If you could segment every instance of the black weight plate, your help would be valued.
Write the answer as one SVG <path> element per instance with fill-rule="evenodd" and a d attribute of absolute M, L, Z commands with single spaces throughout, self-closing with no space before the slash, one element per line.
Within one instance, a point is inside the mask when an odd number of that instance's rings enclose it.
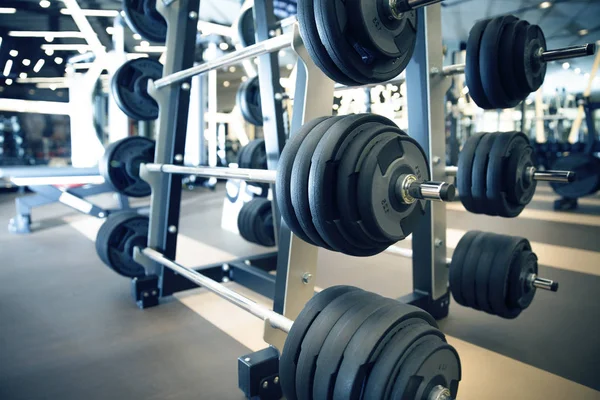
<path fill-rule="evenodd" d="M 242 146 L 244 147 L 241 147 L 237 155 L 237 163 L 239 168 L 243 168 L 242 165 L 243 155 L 245 151 L 247 146 Z"/>
<path fill-rule="evenodd" d="M 134 136 L 119 140 L 109 145 L 106 150 L 98 165 L 100 174 L 104 177 L 105 181 L 112 186 L 115 191 L 124 195 L 137 198 L 151 195 L 151 186 L 139 176 L 139 167 L 141 163 L 152 163 L 154 159 L 155 146 L 155 142 L 150 139 L 138 136 Z"/>
<path fill-rule="evenodd" d="M 157 103 L 149 94 L 147 88 L 149 80 L 156 80 L 162 78 L 162 66 L 158 61 L 147 58 L 140 58 L 125 62 L 115 73 L 111 82 L 111 92 L 119 108 L 129 117 L 135 120 L 151 121 L 158 118 L 159 108 Z"/>
<path fill-rule="evenodd" d="M 314 381 L 313 394 L 313 399 L 332 399 L 332 395 L 335 387 L 339 369 L 344 356 L 344 352 L 355 333 L 369 317 L 378 311 L 392 309 L 395 307 L 394 300 L 382 298 L 374 298 L 361 305 L 354 306 L 339 319 L 333 327 L 324 342 L 317 359 L 317 364 L 315 375 L 320 378 Z"/>
<path fill-rule="evenodd" d="M 149 226 L 149 217 L 140 215 L 135 212 L 121 212 L 110 216 L 103 224 L 98 232 L 95 243 L 97 254 L 103 262 L 120 275 L 130 278 L 141 277 L 145 275 L 145 271 L 143 267 L 133 260 L 133 251 L 136 246 L 142 248 L 146 246 Z"/>
<path fill-rule="evenodd" d="M 349 86 L 355 86 L 360 84 L 351 79 L 342 72 L 340 70 L 329 55 L 320 38 L 315 19 L 315 8 L 314 0 L 301 0 L 298 5 L 298 15 L 299 27 L 303 42 L 313 62 L 331 79 L 336 82 Z"/>
<path fill-rule="evenodd" d="M 565 198 L 575 199 L 593 194 L 597 191 L 600 184 L 600 169 L 598 159 L 592 155 L 571 153 L 567 156 L 558 158 L 552 165 L 552 170 L 572 171 L 576 173 L 576 181 L 567 184 L 561 183 L 550 183 L 552 189 L 559 195 Z"/>
<path fill-rule="evenodd" d="M 257 208 L 263 203 L 259 200 L 266 200 L 262 198 L 254 198 L 249 202 L 248 211 L 246 215 L 247 232 L 249 236 L 248 240 L 253 243 L 258 244 L 258 239 L 256 235 L 256 230 L 255 226 L 257 218 Z"/>
<path fill-rule="evenodd" d="M 459 155 L 457 182 L 458 189 L 461 201 L 466 210 L 472 212 L 475 208 L 471 192 L 472 188 L 472 177 L 473 165 L 475 157 L 475 152 L 481 140 L 486 134 L 484 133 L 480 133 L 470 137 L 464 146 Z"/>
<path fill-rule="evenodd" d="M 436 327 L 436 322 L 428 313 L 413 306 L 397 302 L 392 309 L 381 309 L 373 313 L 360 327 L 353 336 L 345 350 L 342 362 L 339 369 L 335 385 L 333 398 L 338 400 L 349 399 L 358 400 L 361 394 L 361 389 L 366 382 L 368 367 L 375 362 L 387 343 L 403 328 L 423 320 Z"/>
<path fill-rule="evenodd" d="M 249 123 L 256 126 L 263 126 L 262 102 L 261 102 L 259 78 L 257 76 L 250 78 L 245 82 L 241 84 L 236 95 L 236 102 L 239 107 L 243 117 Z"/>
<path fill-rule="evenodd" d="M 497 215 L 508 218 L 513 218 L 517 216 L 521 213 L 525 206 L 524 204 L 515 204 L 510 202 L 506 193 L 511 188 L 506 188 L 507 161 L 510 157 L 511 152 L 517 150 L 520 143 L 527 142 L 527 138 L 523 133 L 515 132 L 503 132 L 496 135 L 496 139 L 492 148 L 489 158 L 487 174 L 486 192 L 489 206 L 488 209 L 494 212 L 488 215 Z"/>
<path fill-rule="evenodd" d="M 343 152 L 338 152 L 342 157 L 338 167 L 337 180 L 337 204 L 340 216 L 340 227 L 356 240 L 369 246 L 378 247 L 391 246 L 393 242 L 379 239 L 369 234 L 365 228 L 361 218 L 358 206 L 358 176 L 364 160 L 366 156 L 375 145 L 380 142 L 396 136 L 398 132 L 388 132 L 390 127 L 376 123 L 372 123 L 358 129 L 361 131 L 360 136 L 355 137 Z"/>
<path fill-rule="evenodd" d="M 420 323 L 412 324 L 407 326 L 400 331 L 391 339 L 375 362 L 370 372 L 364 391 L 364 400 L 385 400 L 389 399 L 396 377 L 403 364 L 404 359 L 409 355 L 412 349 L 420 344 L 423 339 L 432 336 L 437 336 L 445 340 L 443 333 L 435 327 L 428 324 L 422 319 Z"/>
<path fill-rule="evenodd" d="M 412 11 L 404 13 L 402 17 L 402 22 L 397 30 L 396 46 L 403 46 L 398 51 L 396 56 L 387 56 L 383 54 L 376 54 L 372 46 L 368 48 L 360 44 L 355 38 L 357 27 L 353 25 L 350 16 L 359 12 L 374 11 L 373 2 L 361 0 L 361 10 L 357 10 L 347 2 L 326 0 L 315 0 L 315 18 L 319 35 L 329 55 L 341 71 L 353 80 L 364 84 L 385 82 L 396 77 L 403 71 L 410 60 L 416 41 L 416 13 Z"/>
<path fill-rule="evenodd" d="M 257 203 L 254 215 L 253 227 L 255 236 L 257 240 L 257 244 L 268 247 L 271 247 L 275 245 L 275 240 L 273 228 L 272 207 L 271 203 L 269 200 L 262 198 L 256 198 Z M 270 223 L 268 222 L 270 216 Z"/>
<path fill-rule="evenodd" d="M 459 356 L 455 349 L 437 336 L 430 336 L 412 350 L 404 362 L 394 386 L 391 399 L 423 399 L 428 398 L 429 392 L 434 386 L 441 385 L 451 390 L 452 399 L 457 395 L 458 383 L 461 378 L 461 369 Z M 441 365 L 445 366 L 442 376 L 440 369 Z"/>
<path fill-rule="evenodd" d="M 238 214 L 237 223 L 238 230 L 241 236 L 246 240 L 248 240 L 247 237 L 245 221 L 245 217 L 247 209 L 246 206 L 249 203 L 245 203 L 240 210 Z"/>
<path fill-rule="evenodd" d="M 252 141 L 253 145 L 248 153 L 249 164 L 247 168 L 254 169 L 260 169 L 264 170 L 268 169 L 267 160 L 266 147 L 264 139 L 256 139 Z"/>
<path fill-rule="evenodd" d="M 494 142 L 499 134 L 496 133 L 488 133 L 480 141 L 475 152 L 475 157 L 472 170 L 472 182 L 471 193 L 473 201 L 471 212 L 479 214 L 495 215 L 493 210 L 488 203 L 487 194 L 487 186 L 488 164 L 490 160 L 490 155 Z"/>
<path fill-rule="evenodd" d="M 315 375 L 317 357 L 327 336 L 337 321 L 351 308 L 365 303 L 371 301 L 379 301 L 381 297 L 374 294 L 360 290 L 346 293 L 338 297 L 327 306 L 312 323 L 303 340 L 299 357 L 297 362 L 296 377 L 296 388 L 298 400 L 312 399 L 312 392 Z"/>
<path fill-rule="evenodd" d="M 163 44 L 166 42 L 167 30 L 167 23 L 160 13 L 156 9 L 156 0 L 123 0 L 122 7 L 127 22 L 130 28 L 144 39 L 149 41 Z"/>
<path fill-rule="evenodd" d="M 511 99 L 507 94 L 504 88 L 505 85 L 501 78 L 500 72 L 501 64 L 507 60 L 500 60 L 500 46 L 502 42 L 502 34 L 506 24 L 516 22 L 518 18 L 511 16 L 505 16 L 492 19 L 487 26 L 482 38 L 480 52 L 480 71 L 481 81 L 487 98 L 492 106 L 499 109 L 511 108 L 517 105 L 520 101 Z"/>
<path fill-rule="evenodd" d="M 524 63 L 525 52 L 527 36 L 527 33 L 531 25 L 526 21 L 522 20 L 518 22 L 515 31 L 515 38 L 513 54 L 513 62 L 514 80 L 519 90 L 519 97 L 523 99 L 527 98 L 531 92 L 528 85 Z"/>
<path fill-rule="evenodd" d="M 314 127 L 329 118 L 323 117 L 311 121 L 303 125 L 298 132 L 293 134 L 286 144 L 281 154 L 279 161 L 275 188 L 278 205 L 279 210 L 283 219 L 292 232 L 301 239 L 310 244 L 314 244 L 304 232 L 295 214 L 291 198 L 291 178 L 293 170 L 294 159 L 301 145 L 306 137 Z"/>
<path fill-rule="evenodd" d="M 511 147 L 511 153 L 508 159 L 504 186 L 506 195 L 506 199 L 512 206 L 525 206 L 530 203 L 535 193 L 537 186 L 537 181 L 528 176 L 528 169 L 533 168 L 538 164 L 535 158 L 534 151 L 529 142 L 525 137 L 518 135 Z"/>
<path fill-rule="evenodd" d="M 465 303 L 469 307 L 479 310 L 480 308 L 477 303 L 476 288 L 476 276 L 479 260 L 482 254 L 485 233 L 479 232 L 475 237 L 471 243 L 469 250 L 464 258 L 461 276 L 461 293 Z"/>
<path fill-rule="evenodd" d="M 240 168 L 251 169 L 251 164 L 252 154 L 254 151 L 254 147 L 255 147 L 259 144 L 254 140 L 250 140 L 246 146 L 243 148 L 245 149 L 241 155 L 239 160 L 240 164 Z"/>
<path fill-rule="evenodd" d="M 484 90 L 480 73 L 480 56 L 481 44 L 485 29 L 490 21 L 490 18 L 476 23 L 470 32 L 467 44 L 465 74 L 466 84 L 469 89 L 469 94 L 473 101 L 480 107 L 484 109 L 494 109 L 487 97 Z"/>
<path fill-rule="evenodd" d="M 255 239 L 254 240 L 253 235 L 251 232 L 251 211 L 253 207 L 254 203 L 253 204 L 254 199 L 253 199 L 243 205 L 238 216 L 238 228 L 242 237 L 246 240 L 250 242 L 254 243 Z"/>
<path fill-rule="evenodd" d="M 489 301 L 489 286 L 490 274 L 497 252 L 502 250 L 497 248 L 495 238 L 494 240 L 495 233 L 481 233 L 483 241 L 480 247 L 480 257 L 478 261 L 475 279 L 476 302 L 480 309 L 490 314 L 494 314 Z"/>
<path fill-rule="evenodd" d="M 339 163 L 337 154 L 344 153 L 346 147 L 344 143 L 345 139 L 353 134 L 355 130 L 369 123 L 378 123 L 390 126 L 390 130 L 394 127 L 396 131 L 400 132 L 391 120 L 372 114 L 358 114 L 344 117 L 331 126 L 320 141 L 313 154 L 309 178 L 309 188 L 308 192 L 310 209 L 314 224 L 319 234 L 332 249 L 352 256 L 372 256 L 384 250 L 381 246 L 366 246 L 358 241 L 354 240 L 341 228 L 339 211 L 337 205 L 337 171 Z"/>
<path fill-rule="evenodd" d="M 535 92 L 540 88 L 544 81 L 547 69 L 547 63 L 542 61 L 538 54 L 541 49 L 547 50 L 546 41 L 543 32 L 539 26 L 535 25 L 530 25 L 526 31 L 524 53 L 516 53 L 517 61 L 517 68 L 523 68 L 524 76 L 526 79 L 526 87 L 531 92 Z"/>
<path fill-rule="evenodd" d="M 255 27 L 253 13 L 253 8 L 248 8 L 243 11 L 239 17 L 237 29 L 240 43 L 243 47 L 247 47 L 256 44 Z"/>
<path fill-rule="evenodd" d="M 429 166 L 427 159 L 422 149 L 414 139 L 404 135 L 398 135 L 395 139 L 385 140 L 374 146 L 367 156 L 364 162 L 358 177 L 359 209 L 365 227 L 372 235 L 391 241 L 398 241 L 403 240 L 414 231 L 425 212 L 425 201 L 417 201 L 412 204 L 405 204 L 398 199 L 395 193 L 396 184 L 401 175 L 411 174 L 416 176 L 419 181 L 428 181 L 430 177 Z"/>
<path fill-rule="evenodd" d="M 351 291 L 356 291 L 361 289 L 348 286 L 335 286 L 326 289 L 317 294 L 310 299 L 294 322 L 285 342 L 279 362 L 279 371 L 281 386 L 285 397 L 289 400 L 296 400 L 296 376 L 297 362 L 300 354 L 301 346 L 307 332 L 315 319 L 330 303 L 340 296 Z"/>
<path fill-rule="evenodd" d="M 497 235 L 495 240 L 497 248 L 502 250 L 497 252 L 490 274 L 489 287 L 489 303 L 494 314 L 503 318 L 512 319 L 519 315 L 522 310 L 518 308 L 510 308 L 507 303 L 509 280 L 509 274 L 511 266 L 514 260 L 519 254 L 518 249 L 522 247 L 526 241 L 526 239 L 501 235 Z"/>
<path fill-rule="evenodd" d="M 450 289 L 456 302 L 462 305 L 466 305 L 461 291 L 462 285 L 462 276 L 465 258 L 470 250 L 471 244 L 475 238 L 480 232 L 478 231 L 468 231 L 461 239 L 456 247 L 452 257 L 449 273 L 449 279 Z"/>
<path fill-rule="evenodd" d="M 525 246 L 512 263 L 509 275 L 507 305 L 511 308 L 518 308 L 522 310 L 527 309 L 532 302 L 535 295 L 536 289 L 529 281 L 529 276 L 532 274 L 538 275 L 537 255 Z"/>
<path fill-rule="evenodd" d="M 524 25 L 524 21 L 515 20 L 511 22 L 505 21 L 505 23 L 499 45 L 498 60 L 502 60 L 498 63 L 498 67 L 501 83 L 509 101 L 521 102 L 523 100 L 522 95 L 522 89 L 519 88 L 514 77 L 514 51 L 517 31 L 518 31 L 518 24 Z"/>
<path fill-rule="evenodd" d="M 321 237 L 314 224 L 310 206 L 309 197 L 310 186 L 309 179 L 312 167 L 311 168 L 313 154 L 319 143 L 329 128 L 344 117 L 333 117 L 324 121 L 312 129 L 310 133 L 305 137 L 296 155 L 294 162 L 290 185 L 291 187 L 291 197 L 294 210 L 297 218 L 305 234 L 310 238 L 312 242 L 321 247 L 328 249 L 332 249 L 326 241 Z"/>

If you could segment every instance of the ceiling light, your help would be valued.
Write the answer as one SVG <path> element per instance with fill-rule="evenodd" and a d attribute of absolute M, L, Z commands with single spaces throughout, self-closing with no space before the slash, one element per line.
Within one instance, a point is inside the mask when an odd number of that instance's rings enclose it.
<path fill-rule="evenodd" d="M 45 36 L 45 41 L 49 43 L 52 43 L 54 41 L 54 37 L 52 36 Z"/>
<path fill-rule="evenodd" d="M 294 67 L 293 64 L 287 64 L 286 67 L 286 69 L 291 71 Z"/>
<path fill-rule="evenodd" d="M 27 73 L 23 72 L 19 74 L 19 78 L 22 79 L 26 79 L 27 77 Z"/>
<path fill-rule="evenodd" d="M 33 71 L 36 73 L 40 72 L 40 71 L 44 65 L 45 64 L 45 60 L 43 59 L 39 59 L 36 63 L 33 68 Z"/>
<path fill-rule="evenodd" d="M 9 76 L 13 65 L 13 61 L 9 59 L 10 60 L 7 60 L 3 71 L 3 75 L 5 76 Z"/>
<path fill-rule="evenodd" d="M 115 17 L 119 15 L 119 10 L 93 9 L 80 9 L 82 14 L 87 17 Z M 72 11 L 66 8 L 62 8 L 60 11 L 61 14 L 66 15 L 72 15 Z"/>
<path fill-rule="evenodd" d="M 581 69 L 579 68 L 575 68 L 574 72 L 579 75 L 580 73 L 581 75 Z"/>
<path fill-rule="evenodd" d="M 19 53 L 17 50 L 10 50 L 10 53 L 9 51 L 10 56 L 15 57 L 17 57 Z"/>
<path fill-rule="evenodd" d="M 587 29 L 582 29 L 578 31 L 578 33 L 580 36 L 584 36 L 588 34 L 589 32 L 589 30 Z"/>
<path fill-rule="evenodd" d="M 147 41 L 141 41 L 140 44 L 141 47 L 149 47 L 150 45 L 151 44 Z"/>
<path fill-rule="evenodd" d="M 115 30 L 115 28 L 111 26 L 107 27 L 106 30 L 107 34 L 112 35 L 114 34 Z"/>
<path fill-rule="evenodd" d="M 241 79 L 242 82 L 246 82 L 248 79 L 249 78 L 245 76 L 244 75 Z"/>
<path fill-rule="evenodd" d="M 548 1 L 543 1 L 545 2 L 540 3 L 539 8 L 544 9 L 546 9 L 552 6 L 552 2 Z"/>
<path fill-rule="evenodd" d="M 230 82 L 228 81 L 224 81 L 223 84 L 223 86 L 227 88 L 228 87 L 230 86 Z"/>
<path fill-rule="evenodd" d="M 142 38 L 139 34 L 135 33 L 134 32 L 133 37 L 136 40 L 141 40 Z"/>
<path fill-rule="evenodd" d="M 229 72 L 231 73 L 235 73 L 237 69 L 236 68 L 235 66 L 230 66 L 229 68 Z"/>
<path fill-rule="evenodd" d="M 0 14 L 12 14 L 16 13 L 16 8 L 6 7 L 0 7 Z"/>
<path fill-rule="evenodd" d="M 63 63 L 63 58 L 59 57 L 56 57 L 54 60 L 55 63 L 59 65 Z"/>
<path fill-rule="evenodd" d="M 46 0 L 41 0 L 39 3 L 40 7 L 45 8 L 51 7 L 49 6 L 51 5 L 50 1 Z"/>
<path fill-rule="evenodd" d="M 50 49 L 46 49 L 45 52 L 46 55 L 48 56 L 52 56 L 54 54 L 54 50 Z"/>
<path fill-rule="evenodd" d="M 6 85 L 10 85 L 8 86 L 12 85 L 13 81 L 13 80 L 9 78 L 5 80 Z"/>
<path fill-rule="evenodd" d="M 224 51 L 228 50 L 229 49 L 229 45 L 225 42 L 221 42 L 219 45 L 219 48 Z"/>
<path fill-rule="evenodd" d="M 566 62 L 564 63 L 563 63 L 562 67 L 564 68 L 562 69 L 568 70 L 570 67 L 570 63 Z"/>
<path fill-rule="evenodd" d="M 22 63 L 25 66 L 29 66 L 31 63 L 32 62 L 28 59 L 24 59 L 23 58 Z"/>

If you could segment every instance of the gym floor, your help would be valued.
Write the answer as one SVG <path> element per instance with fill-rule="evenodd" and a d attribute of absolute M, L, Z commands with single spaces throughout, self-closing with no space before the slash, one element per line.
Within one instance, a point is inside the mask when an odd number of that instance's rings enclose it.
<path fill-rule="evenodd" d="M 5 228 L 14 213 L 14 195 L 1 195 L 0 206 L 0 400 L 73 399 L 186 399 L 244 399 L 237 387 L 237 357 L 267 347 L 262 340 L 262 322 L 200 288 L 179 294 L 155 308 L 140 311 L 131 300 L 129 281 L 114 274 L 97 259 L 93 240 L 102 221 L 73 212 L 59 204 L 34 210 L 34 233 L 28 236 L 10 235 Z M 451 303 L 450 316 L 439 323 L 462 359 L 463 375 L 458 399 L 600 399 L 600 230 L 600 196 L 583 199 L 577 212 L 560 213 L 552 211 L 554 196 L 549 187 L 541 186 L 532 203 L 518 219 L 508 220 L 468 214 L 458 202 L 448 205 L 448 245 L 450 254 L 465 231 L 478 229 L 528 237 L 541 262 L 540 275 L 560 282 L 559 293 L 538 292 L 532 305 L 517 320 L 507 321 Z M 246 243 L 242 238 L 219 227 L 224 194 L 222 186 L 215 192 L 186 192 L 184 196 L 177 261 L 190 267 L 270 251 Z M 364 260 L 320 250 L 317 286 L 351 284 L 395 298 L 411 291 L 412 282 L 410 261 L 388 253 Z M 106 194 L 93 200 L 108 207 L 114 200 Z M 227 285 L 251 295 L 234 283 Z M 410 239 L 398 245 L 410 248 Z M 256 301 L 268 302 L 254 294 Z"/>

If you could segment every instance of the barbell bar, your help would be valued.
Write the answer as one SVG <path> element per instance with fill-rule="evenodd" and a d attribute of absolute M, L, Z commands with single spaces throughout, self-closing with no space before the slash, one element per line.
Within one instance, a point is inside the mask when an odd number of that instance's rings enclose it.
<path fill-rule="evenodd" d="M 576 179 L 576 173 L 571 171 L 544 171 L 540 172 L 534 167 L 530 167 L 525 170 L 526 177 L 531 180 L 546 182 L 567 183 L 573 183 Z M 458 166 L 447 166 L 446 169 L 446 176 L 458 176 Z"/>
<path fill-rule="evenodd" d="M 188 167 L 169 164 L 158 164 L 153 163 L 142 165 L 147 171 L 173 174 L 194 175 L 222 179 L 237 179 L 262 183 L 275 184 L 277 177 L 277 171 L 219 167 Z M 429 181 L 423 182 L 419 182 L 416 176 L 408 174 L 400 176 L 395 186 L 395 192 L 399 199 L 402 199 L 405 204 L 411 204 L 418 200 L 439 201 L 437 202 L 453 201 L 455 197 L 455 186 L 445 182 L 435 182 Z"/>

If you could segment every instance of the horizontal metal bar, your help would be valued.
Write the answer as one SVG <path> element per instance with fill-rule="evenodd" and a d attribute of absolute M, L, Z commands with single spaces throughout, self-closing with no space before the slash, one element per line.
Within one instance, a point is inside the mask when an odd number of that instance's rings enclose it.
<path fill-rule="evenodd" d="M 144 168 L 148 171 L 175 174 L 190 175 L 194 175 L 206 177 L 213 177 L 219 179 L 237 179 L 241 180 L 272 184 L 276 183 L 277 172 L 269 170 L 248 169 L 219 167 L 189 167 L 166 164 L 145 164 L 140 168 Z"/>
<path fill-rule="evenodd" d="M 594 55 L 596 50 L 596 45 L 592 43 L 589 43 L 584 45 L 575 46 L 559 49 L 545 51 L 541 53 L 540 57 L 542 61 L 546 62 L 555 61 L 574 58 L 584 57 Z"/>
<path fill-rule="evenodd" d="M 224 56 L 201 64 L 197 66 L 168 75 L 155 81 L 153 85 L 155 89 L 160 89 L 172 84 L 177 83 L 198 75 L 223 67 L 243 61 L 247 59 L 278 51 L 285 48 L 291 47 L 293 39 L 293 33 L 287 33 L 271 39 L 257 43 L 251 46 L 235 51 Z"/>
<path fill-rule="evenodd" d="M 411 249 L 402 248 L 394 245 L 395 246 L 391 246 L 385 251 L 388 253 L 400 256 L 404 258 L 412 259 L 413 257 L 413 250 Z M 446 262 L 449 267 L 451 263 L 451 258 L 447 258 Z"/>
<path fill-rule="evenodd" d="M 57 186 L 70 185 L 103 184 L 105 181 L 103 177 L 99 175 L 95 176 L 74 176 L 70 177 L 66 176 L 48 177 L 15 177 L 9 179 L 15 186 L 35 186 L 48 185 Z"/>
<path fill-rule="evenodd" d="M 145 248 L 140 250 L 142 254 L 151 260 L 156 262 L 184 277 L 235 305 L 249 312 L 253 315 L 263 320 L 268 320 L 272 327 L 288 333 L 292 327 L 293 321 L 247 298 L 217 282 L 193 270 L 166 258 L 160 253 L 150 248 Z"/>
<path fill-rule="evenodd" d="M 537 171 L 535 167 L 530 167 L 525 173 L 529 175 L 529 179 L 532 179 L 538 181 L 550 182 L 565 183 L 570 183 L 576 181 L 576 173 L 571 171 Z M 447 166 L 446 169 L 446 176 L 458 176 L 458 166 Z"/>

